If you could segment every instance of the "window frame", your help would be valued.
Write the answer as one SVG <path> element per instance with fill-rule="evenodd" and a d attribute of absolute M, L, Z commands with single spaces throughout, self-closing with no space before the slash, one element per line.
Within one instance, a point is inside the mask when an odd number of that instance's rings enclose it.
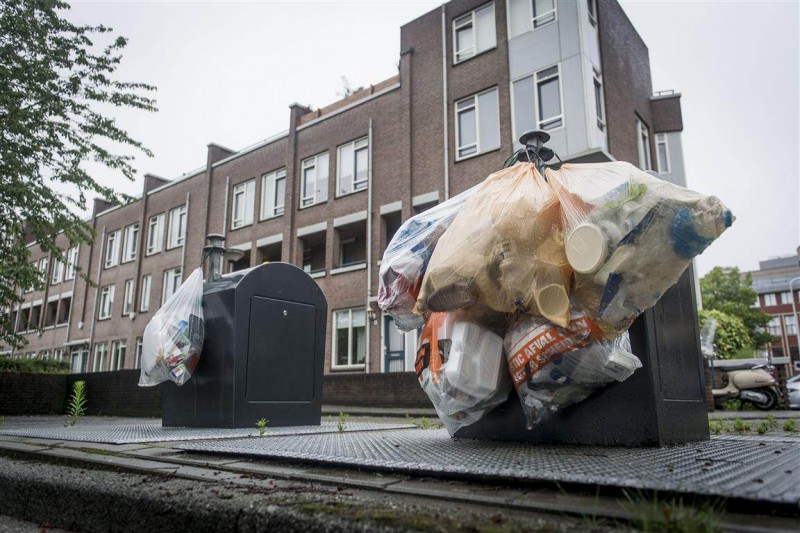
<path fill-rule="evenodd" d="M 141 290 L 140 299 L 139 312 L 148 312 L 150 300 L 152 284 L 152 274 L 146 274 L 141 277 L 141 281 L 140 292 Z"/>
<path fill-rule="evenodd" d="M 67 251 L 64 277 L 64 281 L 72 280 L 75 279 L 77 272 L 77 265 L 79 257 L 79 247 L 77 244 L 76 246 L 70 247 Z"/>
<path fill-rule="evenodd" d="M 782 291 L 780 294 L 781 305 L 791 305 L 792 303 L 793 298 L 792 297 L 793 291 Z"/>
<path fill-rule="evenodd" d="M 143 348 L 143 337 L 139 336 L 141 337 L 136 337 L 135 347 L 134 362 L 134 369 L 141 369 L 141 359 Z"/>
<path fill-rule="evenodd" d="M 104 268 L 107 269 L 115 267 L 119 265 L 120 248 L 121 230 L 118 229 L 108 233 L 106 240 L 106 251 L 104 264 Z"/>
<path fill-rule="evenodd" d="M 109 370 L 114 371 L 124 369 L 125 356 L 127 355 L 127 339 L 119 339 L 111 342 L 111 346 L 109 362 Z M 122 361 L 119 361 L 120 353 L 122 350 Z"/>
<path fill-rule="evenodd" d="M 186 203 L 169 210 L 166 250 L 174 249 L 183 246 L 186 237 L 187 223 L 188 218 L 187 214 Z M 172 231 L 174 220 L 176 217 L 178 226 L 177 231 L 178 233 L 173 242 L 173 231 Z"/>
<path fill-rule="evenodd" d="M 482 54 L 497 48 L 497 31 L 496 14 L 494 2 L 488 2 L 476 8 L 453 19 L 452 24 L 452 42 L 453 66 L 467 61 Z M 477 36 L 478 34 L 477 13 L 485 9 L 491 9 L 494 33 L 494 44 L 482 50 L 478 50 Z M 472 30 L 472 45 L 461 50 L 457 49 L 458 41 L 458 31 L 469 25 Z M 471 54 L 466 56 L 462 55 L 468 50 L 471 50 Z"/>
<path fill-rule="evenodd" d="M 56 257 L 54 255 L 53 260 L 53 265 L 51 279 L 51 285 L 56 285 L 62 282 L 64 273 L 64 263 Z"/>
<path fill-rule="evenodd" d="M 161 305 L 163 306 L 168 299 L 168 298 L 175 294 L 182 284 L 183 280 L 183 275 L 182 268 L 179 266 L 173 268 L 164 270 L 162 289 L 162 300 Z M 173 274 L 173 283 L 175 279 L 180 280 L 178 284 L 174 288 L 169 296 L 166 296 L 167 282 L 167 277 L 169 274 Z"/>
<path fill-rule="evenodd" d="M 463 98 L 456 100 L 453 104 L 455 123 L 455 161 L 457 162 L 488 153 L 502 147 L 502 141 L 500 133 L 499 92 L 499 86 L 493 86 L 493 87 L 483 90 Z M 485 147 L 481 146 L 481 115 L 479 101 L 480 96 L 492 92 L 497 91 L 498 112 L 497 116 L 498 146 Z M 471 147 L 472 144 L 461 146 L 460 129 L 460 115 L 467 112 L 473 108 L 475 112 L 475 125 L 476 139 L 475 144 L 476 152 L 461 156 L 460 152 L 464 149 Z M 459 109 L 459 104 L 466 102 L 471 99 L 473 100 L 473 105 Z"/>
<path fill-rule="evenodd" d="M 588 17 L 590 22 L 593 26 L 597 26 L 597 14 L 598 4 L 597 0 L 587 0 L 587 7 Z"/>
<path fill-rule="evenodd" d="M 605 132 L 606 126 L 606 114 L 604 98 L 602 73 L 593 68 L 593 89 L 595 101 L 596 120 L 598 129 Z"/>
<path fill-rule="evenodd" d="M 332 336 L 331 361 L 331 369 L 338 370 L 354 370 L 366 368 L 366 354 L 369 350 L 369 346 L 365 346 L 364 363 L 352 363 L 353 359 L 357 357 L 353 350 L 353 322 L 352 315 L 353 311 L 362 311 L 364 314 L 365 324 L 364 328 L 369 328 L 369 319 L 365 307 L 356 307 L 354 308 L 349 308 L 334 310 L 332 314 Z M 344 313 L 348 312 L 348 364 L 344 365 L 337 364 L 338 356 L 338 350 L 337 335 L 338 331 L 337 324 L 337 317 L 339 313 Z"/>
<path fill-rule="evenodd" d="M 92 368 L 92 372 L 102 372 L 106 357 L 109 353 L 108 348 L 108 342 L 100 342 L 95 344 L 94 349 L 94 354 Z M 98 352 L 102 352 L 100 360 L 98 362 Z M 100 351 L 99 348 L 104 348 Z"/>
<path fill-rule="evenodd" d="M 553 5 L 553 9 L 538 15 L 535 12 L 535 4 L 536 0 L 530 0 L 529 6 L 531 17 L 531 29 L 534 31 L 558 20 L 558 0 L 550 0 Z M 551 15 L 552 13 L 552 19 L 537 24 L 537 19 L 541 19 Z"/>
<path fill-rule="evenodd" d="M 97 320 L 107 320 L 113 317 L 113 307 L 115 292 L 115 284 L 111 284 L 101 287 L 100 292 L 98 315 Z"/>
<path fill-rule="evenodd" d="M 319 182 L 319 171 L 320 167 L 319 160 L 322 156 L 327 156 L 326 181 L 326 187 L 329 187 L 330 175 L 329 169 L 330 163 L 330 152 L 326 150 L 301 160 L 300 167 L 300 202 L 299 209 L 304 209 L 328 202 L 328 190 L 324 200 L 317 199 L 317 185 Z M 313 185 L 314 183 L 313 195 L 309 196 L 305 194 L 306 181 L 305 177 L 306 169 L 312 167 L 314 171 Z M 312 202 L 304 205 L 305 200 L 312 199 Z M 313 164 L 309 165 L 306 164 L 313 161 Z"/>
<path fill-rule="evenodd" d="M 510 81 L 509 88 L 510 92 L 511 108 L 512 132 L 514 136 L 514 143 L 519 146 L 518 139 L 524 131 L 518 131 L 518 127 L 516 113 L 516 100 L 514 88 L 514 84 L 528 79 L 532 82 L 533 92 L 533 98 L 534 122 L 533 129 L 539 129 L 550 133 L 566 128 L 566 116 L 564 102 L 563 85 L 561 63 L 557 62 L 533 72 L 524 75 Z M 540 81 L 546 82 L 556 77 L 558 78 L 559 88 L 560 107 L 561 113 L 557 116 L 550 118 L 546 122 L 549 123 L 561 120 L 561 125 L 554 128 L 546 129 L 542 128 L 545 121 L 540 117 L 540 106 L 538 85 Z M 538 80 L 538 75 L 554 67 L 557 67 L 557 74 L 546 77 L 542 80 Z"/>
<path fill-rule="evenodd" d="M 787 336 L 797 336 L 798 321 L 796 315 L 789 314 L 787 315 L 782 315 L 782 321 L 784 330 Z"/>
<path fill-rule="evenodd" d="M 254 178 L 235 184 L 231 197 L 231 230 L 240 229 L 252 225 L 255 219 L 255 210 L 256 180 Z M 237 213 L 237 202 L 241 194 L 241 213 Z"/>
<path fill-rule="evenodd" d="M 123 233 L 122 257 L 121 262 L 123 264 L 131 262 L 136 260 L 138 253 L 139 227 L 139 223 L 138 222 L 125 226 Z"/>
<path fill-rule="evenodd" d="M 773 307 L 778 305 L 777 300 L 777 294 L 775 293 L 765 293 L 764 295 L 763 293 L 764 306 L 767 307 Z"/>
<path fill-rule="evenodd" d="M 135 279 L 129 279 L 124 281 L 124 288 L 122 312 L 122 317 L 129 317 L 135 310 Z"/>
<path fill-rule="evenodd" d="M 650 135 L 649 126 L 636 114 L 636 123 L 637 149 L 639 153 L 639 168 L 642 170 L 653 170 L 652 165 L 652 155 L 650 151 Z M 644 167 L 642 159 L 643 155 L 645 160 L 646 165 Z"/>
<path fill-rule="evenodd" d="M 285 212 L 286 180 L 286 167 L 265 173 L 261 177 L 261 199 L 260 206 L 259 221 L 262 221 L 283 216 Z M 277 183 L 283 179 L 284 187 L 284 195 L 280 198 L 281 204 L 277 205 L 278 198 L 277 189 Z M 271 188 L 273 204 L 269 206 L 268 196 Z"/>
<path fill-rule="evenodd" d="M 145 256 L 150 256 L 162 252 L 164 248 L 164 227 L 165 213 L 159 213 L 148 218 L 148 229 Z"/>
<path fill-rule="evenodd" d="M 342 144 L 337 147 L 336 184 L 336 198 L 338 198 L 366 191 L 369 187 L 370 153 L 369 136 L 363 136 L 352 141 Z M 352 146 L 353 154 L 353 165 L 352 174 L 351 191 L 345 193 L 341 192 L 342 167 L 342 150 Z M 358 161 L 357 154 L 361 151 L 366 151 L 367 155 L 367 167 L 366 169 L 367 177 L 362 180 L 357 180 Z M 362 188 L 356 189 L 356 183 L 364 183 Z M 364 145 L 358 146 L 361 142 Z"/>
<path fill-rule="evenodd" d="M 671 174 L 671 163 L 669 151 L 669 144 L 667 136 L 667 133 L 655 133 L 656 157 L 657 171 L 661 174 Z M 659 148 L 663 143 L 666 160 L 666 170 L 662 165 L 661 154 Z"/>

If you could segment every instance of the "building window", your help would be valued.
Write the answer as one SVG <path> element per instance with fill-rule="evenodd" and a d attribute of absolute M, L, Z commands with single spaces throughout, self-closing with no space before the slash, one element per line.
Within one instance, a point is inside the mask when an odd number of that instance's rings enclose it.
<path fill-rule="evenodd" d="M 56 323 L 58 325 L 66 324 L 69 320 L 70 313 L 71 309 L 71 297 L 61 298 L 58 309 L 58 313 Z"/>
<path fill-rule="evenodd" d="M 45 328 L 56 325 L 58 304 L 58 300 L 48 301 L 45 307 L 44 324 Z"/>
<path fill-rule="evenodd" d="M 595 27 L 597 23 L 597 0 L 587 0 L 587 5 L 588 15 L 590 22 Z"/>
<path fill-rule="evenodd" d="M 42 305 L 34 305 L 31 307 L 30 314 L 28 320 L 27 330 L 30 331 L 36 330 L 39 328 L 41 317 Z"/>
<path fill-rule="evenodd" d="M 78 252 L 79 250 L 78 245 L 70 248 L 67 252 L 67 261 L 65 273 L 64 278 L 66 280 L 71 280 L 75 278 L 77 269 L 78 257 Z"/>
<path fill-rule="evenodd" d="M 50 351 L 48 350 L 41 350 L 39 354 L 39 358 L 42 360 L 49 360 L 50 358 Z"/>
<path fill-rule="evenodd" d="M 99 343 L 95 345 L 95 349 L 93 365 L 93 372 L 100 372 L 104 370 L 105 366 L 105 362 L 108 351 L 108 347 L 107 343 Z"/>
<path fill-rule="evenodd" d="M 52 273 L 51 284 L 55 285 L 61 282 L 63 277 L 64 271 L 64 263 L 58 259 L 54 258 Z"/>
<path fill-rule="evenodd" d="M 150 217 L 148 224 L 146 254 L 150 255 L 161 252 L 163 247 L 163 239 L 164 213 Z"/>
<path fill-rule="evenodd" d="M 53 356 L 54 360 L 59 361 L 63 361 L 64 357 L 64 349 L 62 348 L 58 348 L 54 350 L 54 354 Z"/>
<path fill-rule="evenodd" d="M 651 170 L 652 168 L 649 138 L 649 130 L 646 124 L 637 117 L 636 121 L 637 141 L 639 160 L 639 165 L 642 170 Z"/>
<path fill-rule="evenodd" d="M 781 336 L 781 322 L 780 317 L 772 317 L 767 326 L 768 332 L 772 335 L 777 336 Z"/>
<path fill-rule="evenodd" d="M 162 294 L 162 305 L 175 293 L 182 283 L 182 269 L 179 267 L 164 271 L 164 280 Z"/>
<path fill-rule="evenodd" d="M 453 23 L 454 57 L 454 62 L 458 63 L 479 54 L 496 46 L 496 30 L 494 4 L 490 3 L 482 7 L 455 19 Z"/>
<path fill-rule="evenodd" d="M 98 318 L 100 320 L 107 319 L 111 317 L 113 305 L 115 286 L 113 285 L 102 287 L 101 291 L 100 304 Z"/>
<path fill-rule="evenodd" d="M 777 304 L 777 295 L 774 293 L 763 294 L 764 304 L 764 306 L 776 306 Z"/>
<path fill-rule="evenodd" d="M 255 180 L 250 180 L 246 182 L 236 185 L 233 190 L 231 229 L 236 229 L 252 224 L 254 219 Z"/>
<path fill-rule="evenodd" d="M 105 263 L 105 268 L 110 268 L 119 264 L 120 240 L 120 230 L 116 230 L 108 234 L 107 241 Z"/>
<path fill-rule="evenodd" d="M 338 241 L 338 258 L 337 267 L 345 267 L 365 263 L 366 259 L 366 222 L 358 222 L 336 228 L 336 237 Z"/>
<path fill-rule="evenodd" d="M 593 80 L 594 84 L 594 93 L 597 124 L 598 128 L 603 131 L 605 127 L 605 116 L 604 101 L 602 87 L 602 75 L 596 70 L 594 70 L 594 76 Z"/>
<path fill-rule="evenodd" d="M 183 245 L 186 231 L 186 205 L 169 210 L 169 222 L 167 248 L 168 249 L 174 248 Z"/>
<path fill-rule="evenodd" d="M 149 305 L 151 288 L 152 276 L 149 274 L 142 276 L 141 287 L 140 312 L 147 312 L 149 309 Z"/>
<path fill-rule="evenodd" d="M 792 293 L 788 291 L 784 291 L 786 292 L 782 292 L 780 297 L 781 299 L 781 303 L 791 305 L 792 303 Z"/>
<path fill-rule="evenodd" d="M 456 117 L 457 160 L 466 158 L 498 148 L 500 144 L 499 123 L 498 91 L 496 87 L 489 90 L 458 101 L 455 105 Z"/>
<path fill-rule="evenodd" d="M 49 258 L 45 257 L 45 258 L 40 259 L 38 265 L 38 269 L 41 275 L 40 279 L 42 279 L 45 286 L 47 283 L 49 262 Z"/>
<path fill-rule="evenodd" d="M 797 316 L 788 315 L 783 317 L 785 329 L 787 335 L 797 335 Z"/>
<path fill-rule="evenodd" d="M 261 209 L 260 216 L 261 220 L 276 217 L 284 214 L 286 175 L 285 168 L 262 176 L 262 186 Z"/>
<path fill-rule="evenodd" d="M 110 371 L 119 370 L 124 368 L 124 364 L 127 346 L 127 343 L 125 339 L 112 342 L 111 348 Z"/>
<path fill-rule="evenodd" d="M 143 337 L 137 337 L 136 342 L 135 351 L 135 355 L 134 368 L 138 370 L 141 366 L 141 359 L 143 347 Z"/>
<path fill-rule="evenodd" d="M 134 310 L 134 301 L 135 297 L 134 286 L 134 279 L 125 280 L 124 291 L 123 310 L 122 314 L 124 317 L 130 315 Z"/>
<path fill-rule="evenodd" d="M 556 20 L 556 0 L 532 0 L 532 22 L 533 28 L 537 28 Z"/>
<path fill-rule="evenodd" d="M 668 148 L 668 141 L 665 133 L 656 134 L 657 160 L 658 168 L 658 172 L 664 174 L 670 174 L 670 162 Z"/>
<path fill-rule="evenodd" d="M 310 274 L 314 274 L 325 273 L 326 265 L 326 243 L 327 233 L 322 231 L 303 236 L 300 240 L 299 247 L 302 252 L 302 261 L 301 266 L 304 271 Z"/>
<path fill-rule="evenodd" d="M 545 130 L 553 130 L 564 126 L 564 121 L 560 82 L 560 65 L 555 65 L 531 75 L 524 77 L 513 82 L 512 88 L 514 127 L 514 137 L 518 139 L 520 135 L 526 131 L 538 129 Z"/>
<path fill-rule="evenodd" d="M 337 166 L 337 194 L 340 196 L 367 189 L 368 181 L 369 149 L 368 138 L 365 137 L 347 144 L 343 145 L 338 148 Z"/>
<path fill-rule="evenodd" d="M 347 367 L 365 364 L 366 348 L 366 311 L 362 308 L 334 311 L 335 336 L 333 347 L 333 367 Z"/>
<path fill-rule="evenodd" d="M 326 152 L 301 161 L 302 175 L 301 208 L 306 207 L 327 201 L 329 170 L 329 154 Z"/>
<path fill-rule="evenodd" d="M 124 241 L 122 262 L 125 263 L 135 260 L 138 250 L 139 223 L 135 223 L 126 227 L 124 231 Z"/>

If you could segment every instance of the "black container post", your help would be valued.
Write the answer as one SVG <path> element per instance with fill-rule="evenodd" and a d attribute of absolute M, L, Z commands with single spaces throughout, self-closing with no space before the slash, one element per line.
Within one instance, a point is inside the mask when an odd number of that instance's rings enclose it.
<path fill-rule="evenodd" d="M 632 350 L 641 360 L 643 366 L 624 382 L 610 384 L 583 401 L 558 411 L 545 422 L 530 430 L 525 429 L 525 419 L 516 391 L 512 391 L 507 401 L 488 413 L 479 421 L 458 431 L 456 437 L 496 440 L 515 440 L 550 443 L 627 446 L 654 446 L 704 440 L 709 438 L 703 359 L 699 340 L 694 273 L 692 266 L 683 273 L 676 285 L 667 290 L 655 306 L 641 315 L 629 330 Z M 550 138 L 545 132 L 526 132 L 519 140 L 527 147 L 517 152 L 517 161 L 530 161 L 542 169 L 555 154 L 542 144 Z"/>
<path fill-rule="evenodd" d="M 253 427 L 260 418 L 268 418 L 270 426 L 315 425 L 320 424 L 327 313 L 327 302 L 319 286 L 301 269 L 287 263 L 270 263 L 222 276 L 213 276 L 213 271 L 204 287 L 203 306 L 205 325 L 205 339 L 198 367 L 190 380 L 180 387 L 169 381 L 162 391 L 162 425 L 169 426 L 224 428 Z"/>

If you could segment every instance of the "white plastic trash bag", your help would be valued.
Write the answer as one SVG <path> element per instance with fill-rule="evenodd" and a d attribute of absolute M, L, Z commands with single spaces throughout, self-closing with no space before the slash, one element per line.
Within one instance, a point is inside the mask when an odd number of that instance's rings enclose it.
<path fill-rule="evenodd" d="M 170 380 L 181 386 L 188 380 L 197 366 L 203 345 L 204 331 L 202 304 L 203 278 L 202 269 L 198 268 L 189 276 L 175 293 L 169 298 L 148 323 L 144 333 L 141 360 L 141 370 L 139 386 L 153 386 L 165 381 Z"/>

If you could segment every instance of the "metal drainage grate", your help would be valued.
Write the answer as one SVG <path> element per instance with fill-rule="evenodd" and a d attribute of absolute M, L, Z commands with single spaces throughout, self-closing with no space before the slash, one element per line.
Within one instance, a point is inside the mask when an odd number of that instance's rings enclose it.
<path fill-rule="evenodd" d="M 583 483 L 617 487 L 627 487 L 794 504 L 800 503 L 800 484 L 796 482 L 800 468 L 800 442 L 766 442 L 714 439 L 710 441 L 660 448 L 627 448 L 560 446 L 450 438 L 445 430 L 414 430 L 279 437 L 268 439 L 247 439 L 181 444 L 177 449 L 210 453 L 234 454 L 283 459 L 299 459 L 313 462 L 411 472 L 421 474 L 452 474 L 490 480 L 540 480 Z"/>
<path fill-rule="evenodd" d="M 60 427 L 56 428 L 30 428 L 10 430 L 0 430 L 0 435 L 74 441 L 116 444 L 214 439 L 223 439 L 249 437 L 258 435 L 258 428 L 248 428 L 229 429 L 221 428 L 200 428 L 164 427 L 158 424 L 139 424 L 133 425 Z M 267 428 L 265 433 L 267 437 L 291 435 L 303 435 L 338 432 L 338 428 L 335 422 L 323 421 L 320 426 L 294 426 Z M 408 424 L 399 424 L 347 422 L 345 432 L 352 432 L 406 429 L 416 427 Z"/>

